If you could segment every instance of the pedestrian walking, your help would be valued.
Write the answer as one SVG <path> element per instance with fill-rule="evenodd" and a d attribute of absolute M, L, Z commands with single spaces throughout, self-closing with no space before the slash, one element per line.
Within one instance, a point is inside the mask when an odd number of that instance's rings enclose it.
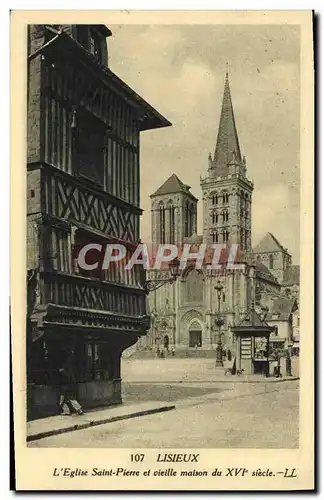
<path fill-rule="evenodd" d="M 280 356 L 278 356 L 276 362 L 277 360 L 276 366 L 274 368 L 274 373 L 276 378 L 280 378 L 281 377 L 280 366 Z"/>
<path fill-rule="evenodd" d="M 74 413 L 81 415 L 84 413 L 80 404 L 76 398 L 76 387 L 77 387 L 74 369 L 74 353 L 72 349 L 68 355 L 65 361 L 59 370 L 60 384 L 60 398 L 59 405 L 61 410 L 61 414 L 66 415 L 70 415 Z"/>

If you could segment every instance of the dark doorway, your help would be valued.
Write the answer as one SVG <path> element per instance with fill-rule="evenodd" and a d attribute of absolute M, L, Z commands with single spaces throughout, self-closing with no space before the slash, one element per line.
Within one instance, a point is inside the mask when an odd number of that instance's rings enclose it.
<path fill-rule="evenodd" d="M 196 347 L 196 346 L 200 347 L 202 344 L 202 334 L 201 330 L 192 330 L 190 331 L 189 332 L 189 347 Z"/>

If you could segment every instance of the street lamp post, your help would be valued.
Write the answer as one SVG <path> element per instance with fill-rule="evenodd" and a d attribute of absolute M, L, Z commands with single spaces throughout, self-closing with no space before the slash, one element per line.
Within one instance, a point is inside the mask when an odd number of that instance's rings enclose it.
<path fill-rule="evenodd" d="M 147 294 L 148 292 L 154 291 L 165 285 L 167 283 L 171 283 L 176 281 L 180 274 L 179 270 L 180 266 L 180 262 L 178 258 L 174 258 L 169 264 L 169 278 L 160 279 L 146 280 L 144 284 L 144 288 Z"/>
<path fill-rule="evenodd" d="M 215 323 L 218 328 L 218 334 L 216 350 L 216 367 L 223 367 L 223 355 L 222 351 L 223 351 L 222 345 L 221 334 L 221 328 L 224 323 L 224 321 L 221 315 L 220 310 L 220 303 L 223 286 L 219 280 L 215 288 L 217 292 L 218 309 L 217 316 L 215 320 Z"/>

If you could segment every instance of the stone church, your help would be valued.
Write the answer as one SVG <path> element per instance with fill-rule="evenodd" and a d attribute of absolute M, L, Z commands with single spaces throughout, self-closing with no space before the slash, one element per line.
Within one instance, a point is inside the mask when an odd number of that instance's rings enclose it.
<path fill-rule="evenodd" d="M 225 323 L 221 329 L 221 336 L 224 349 L 234 350 L 234 342 L 231 327 L 239 323 L 251 304 L 252 293 L 257 307 L 265 306 L 270 310 L 272 305 L 281 295 L 281 284 L 284 276 L 280 274 L 281 256 L 284 269 L 291 267 L 291 257 L 286 249 L 278 259 L 274 251 L 270 264 L 267 249 L 262 254 L 262 244 L 257 255 L 252 251 L 251 232 L 251 217 L 253 182 L 247 177 L 247 162 L 241 151 L 235 121 L 228 74 L 226 75 L 220 120 L 214 155 L 209 154 L 207 175 L 200 178 L 203 208 L 203 222 L 202 235 L 197 235 L 197 198 L 190 192 L 190 187 L 173 174 L 151 195 L 152 229 L 152 245 L 163 243 L 176 244 L 181 248 L 184 243 L 190 243 L 197 246 L 201 243 L 212 244 L 239 245 L 241 269 L 210 270 L 205 266 L 200 270 L 196 270 L 194 265 L 187 266 L 178 280 L 149 293 L 149 304 L 152 321 L 148 336 L 141 339 L 140 345 L 155 348 L 168 344 L 178 350 L 198 347 L 202 350 L 215 349 L 219 331 L 215 324 L 216 314 L 221 313 Z M 148 279 L 166 278 L 168 274 L 166 270 L 148 272 Z M 220 301 L 217 295 L 215 286 L 220 281 L 222 286 Z M 255 277 L 252 282 L 250 272 L 252 263 L 255 267 Z"/>

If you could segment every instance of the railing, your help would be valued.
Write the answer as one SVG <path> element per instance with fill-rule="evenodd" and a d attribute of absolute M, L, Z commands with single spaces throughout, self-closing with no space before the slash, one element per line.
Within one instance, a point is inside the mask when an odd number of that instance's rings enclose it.
<path fill-rule="evenodd" d="M 134 316 L 142 316 L 146 314 L 146 298 L 145 291 L 139 288 L 123 286 L 115 283 L 105 282 L 96 279 L 92 279 L 74 275 L 57 272 L 42 272 L 43 289 L 42 304 L 50 303 L 60 305 L 99 311 L 107 311 Z"/>

